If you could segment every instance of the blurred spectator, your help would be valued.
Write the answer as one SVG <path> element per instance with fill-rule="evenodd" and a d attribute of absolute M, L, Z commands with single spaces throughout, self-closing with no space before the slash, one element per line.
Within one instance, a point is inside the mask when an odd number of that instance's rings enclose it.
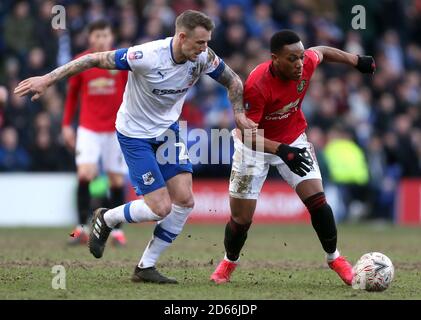
<path fill-rule="evenodd" d="M 105 9 L 103 4 L 101 0 L 91 0 L 88 9 L 86 13 L 86 19 L 88 24 L 92 22 L 106 18 L 105 13 Z"/>
<path fill-rule="evenodd" d="M 397 32 L 393 30 L 388 30 L 385 34 L 381 45 L 381 49 L 384 53 L 387 60 L 387 65 L 391 72 L 393 74 L 397 77 L 403 73 L 404 69 L 404 56 Z"/>
<path fill-rule="evenodd" d="M 168 6 L 168 0 L 153 0 L 148 3 L 143 12 L 144 15 L 149 17 L 149 19 L 157 19 L 160 21 L 164 28 L 169 29 L 169 33 L 171 33 L 175 21 L 176 15 L 171 7 Z"/>
<path fill-rule="evenodd" d="M 408 115 L 404 114 L 398 116 L 395 120 L 394 125 L 396 132 L 396 143 L 392 152 L 396 152 L 397 161 L 402 169 L 402 175 L 408 177 L 414 177 L 420 175 L 420 171 L 419 162 L 415 160 L 417 159 L 417 154 L 412 143 L 411 139 L 410 132 L 412 125 L 411 120 Z"/>
<path fill-rule="evenodd" d="M 346 36 L 344 47 L 344 51 L 351 52 L 357 54 L 362 55 L 366 54 L 363 46 L 361 37 L 359 33 L 355 31 L 349 31 Z"/>
<path fill-rule="evenodd" d="M 256 37 L 261 37 L 263 34 L 265 29 L 269 28 L 273 30 L 276 30 L 278 26 L 272 17 L 272 10 L 269 4 L 265 3 L 260 3 L 256 5 L 256 6 L 253 12 L 253 16 L 249 19 L 247 19 L 247 24 L 250 31 L 251 36 Z"/>
<path fill-rule="evenodd" d="M 171 6 L 174 11 L 176 17 L 184 11 L 189 9 L 193 10 L 197 10 L 200 11 L 201 9 L 201 5 L 197 2 L 199 1 L 191 0 L 179 0 L 175 1 L 172 1 L 172 2 Z"/>
<path fill-rule="evenodd" d="M 34 146 L 30 150 L 32 159 L 32 163 L 31 170 L 36 172 L 40 172 L 59 171 L 62 162 L 60 158 L 60 151 L 53 143 L 49 130 L 39 130 L 36 134 L 35 138 L 35 142 Z"/>
<path fill-rule="evenodd" d="M 31 106 L 26 98 L 19 97 L 13 94 L 11 96 L 10 102 L 7 106 L 5 112 L 5 125 L 13 127 L 17 131 L 19 140 L 22 145 L 26 147 L 28 146 L 30 132 L 29 134 L 33 112 L 31 109 Z"/>
<path fill-rule="evenodd" d="M 327 96 L 320 101 L 320 105 L 318 105 L 318 108 L 312 118 L 313 118 L 312 123 L 326 131 L 330 129 L 337 121 L 337 112 L 335 103 L 334 98 Z"/>
<path fill-rule="evenodd" d="M 352 139 L 347 129 L 337 124 L 328 131 L 328 141 L 325 147 L 324 153 L 328 167 L 330 176 L 330 181 L 338 185 L 345 204 L 346 212 L 346 216 L 342 219 L 358 219 L 367 214 L 367 190 L 369 179 L 369 175 L 367 163 L 363 151 Z"/>
<path fill-rule="evenodd" d="M 36 44 L 34 35 L 35 27 L 35 23 L 33 19 L 30 15 L 30 4 L 26 1 L 21 0 L 15 2 L 13 9 L 6 18 L 4 24 L 4 37 L 6 46 L 11 52 L 11 54 L 16 55 L 23 60 L 27 52 Z"/>
<path fill-rule="evenodd" d="M 16 172 L 17 171 L 25 171 L 29 169 L 30 163 L 30 159 L 28 154 L 25 149 L 19 146 L 19 140 L 17 131 L 12 127 L 6 127 L 1 131 L 0 148 L 0 171 Z"/>
<path fill-rule="evenodd" d="M 45 52 L 42 48 L 38 47 L 34 47 L 29 51 L 28 58 L 28 62 L 27 69 L 25 73 L 24 78 L 26 78 L 35 75 L 42 75 L 46 73 L 49 71 L 46 66 L 46 61 Z"/>
<path fill-rule="evenodd" d="M 5 109 L 8 98 L 8 92 L 6 88 L 4 86 L 0 86 L 0 129 L 2 128 L 5 122 Z"/>
<path fill-rule="evenodd" d="M 39 8 L 38 19 L 35 30 L 37 41 L 40 49 L 45 57 L 44 58 L 44 63 L 43 67 L 46 68 L 48 65 L 48 68 L 55 67 L 57 64 L 57 55 L 58 47 L 57 34 L 54 29 L 51 28 L 51 21 L 52 9 L 55 4 L 55 2 L 51 0 L 46 0 L 41 3 Z"/>
<path fill-rule="evenodd" d="M 220 28 L 219 27 L 221 23 L 221 18 L 222 14 L 221 12 L 221 8 L 217 0 L 206 0 L 204 4 L 202 11 L 206 14 L 212 19 L 214 23 L 216 28 Z"/>
<path fill-rule="evenodd" d="M 395 194 L 400 173 L 396 165 L 388 166 L 383 144 L 381 138 L 375 135 L 370 138 L 368 146 L 367 159 L 370 175 L 369 191 L 370 207 L 370 215 L 368 218 L 372 219 L 393 220 L 394 216 L 395 198 Z"/>

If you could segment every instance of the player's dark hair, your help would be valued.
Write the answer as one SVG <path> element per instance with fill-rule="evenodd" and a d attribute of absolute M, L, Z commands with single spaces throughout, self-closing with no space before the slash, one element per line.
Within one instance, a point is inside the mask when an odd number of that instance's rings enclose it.
<path fill-rule="evenodd" d="M 296 43 L 301 41 L 300 36 L 299 38 L 298 34 L 291 30 L 282 30 L 282 31 L 275 33 L 271 38 L 270 43 L 270 47 L 271 53 L 275 54 L 282 50 L 285 45 L 288 45 Z"/>
<path fill-rule="evenodd" d="M 88 34 L 90 34 L 95 31 L 98 30 L 103 30 L 108 28 L 112 29 L 111 23 L 104 19 L 100 19 L 94 21 L 89 24 L 87 30 L 88 30 Z"/>
<path fill-rule="evenodd" d="M 177 18 L 175 23 L 176 29 L 185 28 L 190 31 L 194 30 L 195 28 L 199 26 L 204 28 L 208 31 L 213 31 L 215 26 L 212 20 L 208 16 L 203 13 L 193 10 L 187 10 L 180 14 Z"/>

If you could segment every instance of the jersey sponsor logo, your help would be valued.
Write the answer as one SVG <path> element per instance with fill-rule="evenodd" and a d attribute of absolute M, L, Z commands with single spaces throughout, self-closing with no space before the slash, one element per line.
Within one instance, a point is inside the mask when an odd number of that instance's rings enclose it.
<path fill-rule="evenodd" d="M 141 51 L 133 51 L 135 52 L 130 52 L 128 56 L 129 60 L 139 60 L 143 58 L 143 52 Z"/>
<path fill-rule="evenodd" d="M 150 186 L 148 185 L 152 185 L 155 180 L 155 179 L 152 174 L 152 172 L 148 172 L 142 175 L 142 176 L 144 184 L 145 185 Z"/>
<path fill-rule="evenodd" d="M 297 89 L 298 93 L 301 93 L 304 89 L 307 83 L 307 80 L 301 80 L 301 82 L 297 85 Z"/>
<path fill-rule="evenodd" d="M 289 116 L 292 112 L 296 112 L 298 110 L 298 106 L 300 102 L 300 98 L 295 101 L 288 104 L 277 111 L 269 114 L 270 115 L 265 116 L 265 120 L 280 120 L 288 118 Z"/>
<path fill-rule="evenodd" d="M 152 92 L 153 94 L 161 96 L 162 95 L 174 94 L 178 94 L 187 92 L 189 88 L 185 88 L 181 89 L 153 89 Z"/>

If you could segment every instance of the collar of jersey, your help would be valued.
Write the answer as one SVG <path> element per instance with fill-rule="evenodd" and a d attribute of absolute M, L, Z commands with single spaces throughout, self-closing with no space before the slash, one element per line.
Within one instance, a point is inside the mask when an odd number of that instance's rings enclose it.
<path fill-rule="evenodd" d="M 187 61 L 179 63 L 176 62 L 173 54 L 173 47 L 172 49 L 173 38 L 171 38 L 170 43 L 170 53 L 172 61 L 174 64 L 181 65 L 187 62 Z"/>

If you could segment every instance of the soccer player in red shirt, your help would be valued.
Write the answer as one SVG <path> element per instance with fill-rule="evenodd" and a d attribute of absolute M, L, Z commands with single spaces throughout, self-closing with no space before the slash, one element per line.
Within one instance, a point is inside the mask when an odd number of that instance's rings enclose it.
<path fill-rule="evenodd" d="M 106 70 L 98 68 L 92 68 L 71 77 L 68 82 L 68 89 L 62 125 L 62 132 L 65 143 L 71 149 L 76 151 L 76 158 L 78 181 L 77 199 L 79 218 L 79 224 L 73 232 L 69 242 L 71 244 L 87 243 L 88 237 L 88 231 L 82 226 L 87 224 L 91 210 L 90 205 L 91 199 L 89 189 L 90 182 L 98 175 L 99 167 L 99 162 L 101 158 L 103 170 L 108 174 L 110 185 L 110 207 L 117 207 L 125 202 L 124 192 L 125 176 L 127 169 L 116 135 L 115 128 L 116 115 L 121 103 L 127 79 L 127 71 L 111 70 Z M 88 28 L 89 49 L 75 57 L 77 58 L 90 53 L 112 50 L 113 36 L 110 24 L 102 19 L 92 23 Z M 112 233 L 113 242 L 117 245 L 124 245 L 126 242 L 125 235 L 118 226 Z M 80 105 L 79 124 L 76 138 L 72 123 L 80 99 Z"/>
<path fill-rule="evenodd" d="M 263 137 L 252 135 L 252 149 L 248 147 L 246 134 L 244 141 L 238 130 L 234 132 L 235 150 L 230 181 L 230 195 L 231 219 L 226 226 L 224 242 L 226 253 L 224 258 L 211 276 L 211 280 L 218 284 L 228 282 L 238 263 L 241 250 L 245 242 L 255 209 L 258 196 L 267 175 L 270 165 L 276 166 L 282 177 L 296 192 L 306 206 L 311 216 L 311 221 L 326 254 L 328 266 L 334 270 L 347 285 L 351 285 L 353 276 L 352 266 L 337 250 L 337 232 L 333 213 L 325 197 L 321 176 L 312 144 L 308 142 L 305 132 L 307 125 L 301 106 L 314 71 L 322 61 L 347 64 L 356 68 L 363 73 L 374 73 L 375 69 L 374 59 L 370 56 L 359 56 L 326 46 L 314 47 L 306 50 L 297 34 L 289 30 L 284 30 L 273 35 L 270 46 L 272 59 L 257 66 L 250 74 L 245 84 L 244 99 L 248 118 L 259 124 L 259 129 L 263 129 Z M 256 148 L 259 139 L 264 140 L 260 153 Z"/>

